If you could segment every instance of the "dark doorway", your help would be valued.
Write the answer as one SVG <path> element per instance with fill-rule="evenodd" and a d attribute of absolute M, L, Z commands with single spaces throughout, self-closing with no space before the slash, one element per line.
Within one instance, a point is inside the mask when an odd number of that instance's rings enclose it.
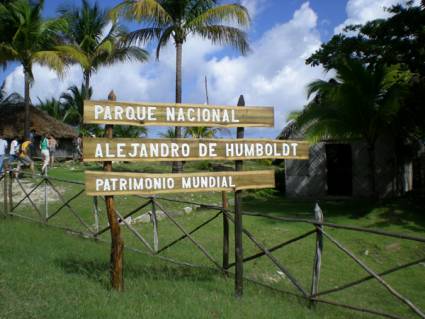
<path fill-rule="evenodd" d="M 352 156 L 351 145 L 347 144 L 326 144 L 327 172 L 327 194 L 333 196 L 352 196 Z"/>

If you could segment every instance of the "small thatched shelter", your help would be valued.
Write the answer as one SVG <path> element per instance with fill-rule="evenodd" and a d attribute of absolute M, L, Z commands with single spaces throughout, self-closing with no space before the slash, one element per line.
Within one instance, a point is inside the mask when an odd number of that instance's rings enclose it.
<path fill-rule="evenodd" d="M 46 113 L 35 107 L 31 106 L 30 109 L 31 118 L 30 129 L 34 129 L 36 133 L 36 157 L 38 153 L 38 143 L 42 135 L 46 133 L 53 135 L 59 144 L 56 154 L 57 157 L 72 157 L 73 151 L 73 147 L 72 140 L 78 136 L 78 132 L 75 128 L 55 119 Z M 6 139 L 10 140 L 16 136 L 20 138 L 24 136 L 24 129 L 25 107 L 23 101 L 17 98 L 13 99 L 8 99 L 0 104 L 0 131 Z"/>

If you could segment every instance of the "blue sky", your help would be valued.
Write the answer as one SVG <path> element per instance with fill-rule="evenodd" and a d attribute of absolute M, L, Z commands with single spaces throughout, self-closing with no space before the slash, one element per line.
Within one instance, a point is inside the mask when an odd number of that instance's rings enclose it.
<path fill-rule="evenodd" d="M 344 25 L 351 23 L 363 23 L 368 20 L 388 16 L 383 8 L 404 0 L 240 0 L 251 12 L 253 23 L 249 30 L 249 37 L 253 52 L 244 58 L 230 49 L 213 46 L 207 41 L 197 38 L 190 38 L 184 46 L 183 55 L 184 84 L 183 101 L 190 103 L 204 103 L 205 99 L 203 84 L 204 76 L 208 78 L 211 104 L 235 104 L 240 93 L 244 95 L 248 105 L 275 106 L 275 129 L 248 129 L 247 136 L 275 137 L 284 125 L 289 111 L 301 109 L 306 102 L 305 87 L 310 81 L 327 76 L 321 68 L 312 68 L 304 64 L 305 59 L 336 33 L 341 31 Z M 136 101 L 169 102 L 174 100 L 174 49 L 172 45 L 164 49 L 159 62 L 152 58 L 147 64 L 125 63 L 102 69 L 93 76 L 94 98 L 105 98 L 111 89 L 115 90 L 119 100 Z M 43 67 L 34 66 L 35 81 L 31 95 L 33 102 L 52 97 L 58 98 L 62 92 L 72 85 L 79 85 L 81 81 L 81 69 L 77 66 L 71 67 L 64 78 L 60 79 L 51 71 Z M 9 94 L 14 91 L 23 93 L 23 80 L 22 67 L 13 63 L 5 72 L 0 72 L 0 81 L 6 80 L 6 88 Z M 78 5 L 80 1 L 70 0 L 46 0 L 44 13 L 45 17 L 52 17 L 61 4 Z M 99 1 L 104 7 L 112 7 L 120 1 Z M 130 29 L 137 28 L 136 24 L 127 24 Z"/>

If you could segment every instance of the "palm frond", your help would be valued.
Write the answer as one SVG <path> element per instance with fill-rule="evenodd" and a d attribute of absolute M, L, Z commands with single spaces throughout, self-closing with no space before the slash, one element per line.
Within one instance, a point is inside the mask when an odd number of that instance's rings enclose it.
<path fill-rule="evenodd" d="M 128 43 L 145 43 L 150 41 L 156 38 L 160 38 L 163 29 L 158 27 L 153 27 L 149 28 L 144 28 L 128 33 L 124 38 L 127 44 Z"/>
<path fill-rule="evenodd" d="M 173 28 L 171 27 L 167 27 L 169 28 L 165 29 L 159 38 L 158 43 L 156 49 L 156 59 L 159 60 L 160 52 L 161 49 L 167 45 L 169 41 L 173 34 Z"/>
<path fill-rule="evenodd" d="M 103 62 L 106 64 L 112 64 L 118 62 L 134 61 L 143 62 L 147 61 L 149 58 L 149 52 L 139 47 L 133 46 L 128 47 L 124 46 L 121 47 L 115 48 L 111 55 Z"/>
<path fill-rule="evenodd" d="M 90 68 L 90 61 L 86 54 L 78 46 L 74 45 L 70 44 L 72 45 L 62 45 L 56 46 L 56 48 L 64 57 L 64 58 L 79 64 L 84 68 L 82 69 L 86 69 Z"/>
<path fill-rule="evenodd" d="M 63 59 L 59 51 L 38 51 L 33 54 L 33 61 L 46 66 L 54 70 L 61 76 L 64 74 L 65 66 L 64 60 Z"/>
<path fill-rule="evenodd" d="M 246 8 L 239 4 L 223 4 L 225 5 L 215 6 L 210 8 L 204 12 L 194 17 L 187 22 L 187 26 L 189 29 L 203 27 L 211 25 L 215 25 L 224 23 L 235 24 L 242 27 L 248 27 L 250 24 L 250 17 L 248 12 Z"/>
<path fill-rule="evenodd" d="M 199 34 L 201 37 L 206 38 L 213 42 L 214 44 L 227 45 L 231 46 L 237 49 L 242 55 L 246 55 L 251 50 L 247 40 L 247 33 L 235 27 L 220 25 L 207 25 L 209 26 L 198 27 L 192 30 L 192 32 Z"/>
<path fill-rule="evenodd" d="M 163 24 L 168 22 L 172 20 L 169 14 L 161 5 L 159 1 L 153 0 L 126 0 L 114 7 L 109 13 L 110 17 L 115 21 L 116 21 L 119 15 L 124 17 L 129 20 L 135 20 L 139 22 L 153 22 L 159 24 Z"/>

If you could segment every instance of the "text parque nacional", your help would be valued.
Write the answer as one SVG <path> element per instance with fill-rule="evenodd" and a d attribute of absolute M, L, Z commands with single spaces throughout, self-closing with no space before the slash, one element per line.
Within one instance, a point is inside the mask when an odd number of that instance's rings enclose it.
<path fill-rule="evenodd" d="M 165 108 L 165 120 L 168 122 L 204 122 L 227 123 L 239 123 L 240 121 L 236 116 L 236 110 L 232 109 L 216 108 L 208 108 L 198 107 L 194 108 L 188 107 L 179 107 L 171 106 Z M 153 122 L 158 121 L 158 108 L 155 106 L 126 106 L 116 105 L 112 106 L 95 104 L 94 107 L 94 119 L 97 121 L 101 120 L 114 121 L 120 121 L 124 120 L 129 121 L 148 121 Z"/>

